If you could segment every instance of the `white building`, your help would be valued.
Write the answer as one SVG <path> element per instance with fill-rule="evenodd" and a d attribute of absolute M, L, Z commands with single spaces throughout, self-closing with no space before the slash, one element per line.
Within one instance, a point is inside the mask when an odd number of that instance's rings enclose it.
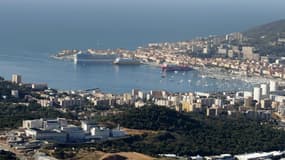
<path fill-rule="evenodd" d="M 22 83 L 22 80 L 21 75 L 13 74 L 12 77 L 12 83 L 18 84 Z"/>
<path fill-rule="evenodd" d="M 26 136 L 29 137 L 30 137 L 36 140 L 43 140 L 57 142 L 66 142 L 67 138 L 67 134 L 59 130 L 49 130 L 33 129 L 26 129 L 25 132 Z"/>
<path fill-rule="evenodd" d="M 150 93 L 147 93 L 146 96 L 146 100 L 149 101 L 152 97 Z"/>
<path fill-rule="evenodd" d="M 43 127 L 43 119 L 37 119 L 33 120 L 23 120 L 22 125 L 23 128 L 28 129 L 34 128 L 38 128 L 38 129 Z"/>
<path fill-rule="evenodd" d="M 285 96 L 283 95 L 270 95 L 270 99 L 271 99 L 277 102 L 281 103 L 285 102 Z"/>
<path fill-rule="evenodd" d="M 61 127 L 61 130 L 65 132 L 66 134 L 67 132 L 68 137 L 67 135 L 67 140 L 71 142 L 83 141 L 85 138 L 85 133 L 80 127 L 73 125 L 68 125 L 64 127 Z"/>
<path fill-rule="evenodd" d="M 110 137 L 111 131 L 109 128 L 101 127 L 93 127 L 95 128 L 91 128 L 91 135 L 97 138 L 106 138 Z"/>
<path fill-rule="evenodd" d="M 62 127 L 67 126 L 67 122 L 65 118 L 56 118 L 58 119 L 53 119 L 44 121 L 43 124 L 43 128 L 46 130 L 60 129 Z"/>
<path fill-rule="evenodd" d="M 204 47 L 203 50 L 203 54 L 208 54 L 209 52 L 209 48 L 208 47 Z"/>
<path fill-rule="evenodd" d="M 277 90 L 277 82 L 272 80 L 270 82 L 270 92 L 273 92 Z"/>
<path fill-rule="evenodd" d="M 78 106 L 82 105 L 82 100 L 79 98 L 66 97 L 64 98 L 60 98 L 59 97 L 58 102 L 61 107 Z"/>
<path fill-rule="evenodd" d="M 265 97 L 268 97 L 269 95 L 269 85 L 267 84 L 261 84 L 260 86 L 262 93 L 261 95 Z"/>
<path fill-rule="evenodd" d="M 155 105 L 159 106 L 163 106 L 168 107 L 170 106 L 170 101 L 169 101 L 165 99 L 156 99 L 155 101 Z"/>
<path fill-rule="evenodd" d="M 54 101 L 49 99 L 38 99 L 37 102 L 39 104 L 43 107 L 52 107 L 54 105 Z"/>
<path fill-rule="evenodd" d="M 220 54 L 227 54 L 227 49 L 225 48 L 218 47 L 218 49 L 217 53 Z"/>
<path fill-rule="evenodd" d="M 180 99 L 179 98 L 178 96 L 174 95 L 173 96 L 169 96 L 168 99 L 169 101 L 173 102 L 177 102 L 178 103 Z"/>
<path fill-rule="evenodd" d="M 90 133 L 91 128 L 93 128 L 97 126 L 98 125 L 94 122 L 85 121 L 81 121 L 81 127 L 83 130 L 84 131 Z"/>
<path fill-rule="evenodd" d="M 253 93 L 249 91 L 244 91 L 244 98 L 246 98 L 253 97 Z"/>
<path fill-rule="evenodd" d="M 37 84 L 33 83 L 32 85 L 32 89 L 39 89 L 40 90 L 49 88 L 47 87 L 49 86 L 45 83 L 41 84 Z"/>
<path fill-rule="evenodd" d="M 19 91 L 17 90 L 11 90 L 11 96 L 16 97 L 14 98 L 19 98 Z"/>
<path fill-rule="evenodd" d="M 251 59 L 249 60 L 254 59 L 254 52 L 255 48 L 250 46 L 243 46 L 242 48 L 243 58 L 246 59 Z"/>
<path fill-rule="evenodd" d="M 196 95 L 200 97 L 204 97 L 208 98 L 210 95 L 210 93 L 200 92 L 195 92 Z"/>
<path fill-rule="evenodd" d="M 222 100 L 220 99 L 215 99 L 215 103 L 214 104 L 219 107 L 223 106 L 222 105 Z"/>
<path fill-rule="evenodd" d="M 138 98 L 142 99 L 143 100 L 146 98 L 145 93 L 141 91 L 139 91 L 138 94 Z"/>
<path fill-rule="evenodd" d="M 140 100 L 135 102 L 135 107 L 138 108 L 145 106 L 145 103 L 142 101 Z"/>
<path fill-rule="evenodd" d="M 262 105 L 260 107 L 264 109 L 268 109 L 272 108 L 272 101 L 270 99 L 266 98 L 267 99 L 262 99 L 260 103 Z"/>
<path fill-rule="evenodd" d="M 254 87 L 253 92 L 253 100 L 257 100 L 256 101 L 260 102 L 261 98 L 261 90 L 263 90 L 259 87 Z"/>
<path fill-rule="evenodd" d="M 139 90 L 137 89 L 132 89 L 131 96 L 135 97 L 138 96 Z"/>

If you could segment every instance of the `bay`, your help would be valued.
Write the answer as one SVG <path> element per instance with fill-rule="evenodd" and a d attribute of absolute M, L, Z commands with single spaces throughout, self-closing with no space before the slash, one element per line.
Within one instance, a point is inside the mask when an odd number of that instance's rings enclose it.
<path fill-rule="evenodd" d="M 46 1 L 30 0 L 12 1 L 0 0 L 0 75 L 9 80 L 14 73 L 22 75 L 25 82 L 46 82 L 51 87 L 59 89 L 80 89 L 99 88 L 104 91 L 118 93 L 127 92 L 134 88 L 139 88 L 145 90 L 165 89 L 171 91 L 209 91 L 249 89 L 251 85 L 238 80 L 229 81 L 204 78 L 196 71 L 169 75 L 165 78 L 161 78 L 160 69 L 152 66 L 134 66 L 92 65 L 75 65 L 71 62 L 54 60 L 48 57 L 63 49 L 78 49 L 97 48 L 101 49 L 114 48 L 121 48 L 134 49 L 139 46 L 154 42 L 189 40 L 197 36 L 218 35 L 238 31 L 242 31 L 253 26 L 284 18 L 285 12 L 285 2 L 281 0 L 253 0 L 249 1 L 243 0 L 238 1 L 220 0 L 180 0 L 174 1 L 166 0 L 146 1 L 130 0 L 83 0 L 79 1 L 73 0 L 52 0 Z"/>

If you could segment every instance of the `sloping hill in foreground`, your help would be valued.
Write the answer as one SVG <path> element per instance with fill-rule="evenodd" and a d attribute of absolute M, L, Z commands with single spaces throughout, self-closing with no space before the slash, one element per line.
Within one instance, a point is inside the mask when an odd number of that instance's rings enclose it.
<path fill-rule="evenodd" d="M 122 139 L 97 142 L 88 144 L 72 145 L 63 144 L 56 147 L 63 151 L 72 150 L 72 146 L 82 150 L 89 150 L 94 148 L 98 151 L 102 151 L 106 153 L 132 152 L 136 152 L 154 156 L 154 157 L 160 154 L 175 154 L 183 156 L 186 155 L 190 156 L 200 155 L 204 156 L 211 155 L 215 155 L 227 153 L 234 154 L 250 153 L 253 152 L 264 151 L 285 150 L 285 131 L 276 129 L 273 124 L 263 123 L 259 121 L 251 120 L 246 119 L 243 115 L 214 117 L 214 118 L 205 117 L 204 114 L 196 113 L 179 113 L 173 110 L 163 107 L 152 106 L 148 107 L 143 107 L 138 109 L 134 108 L 127 109 L 122 113 L 115 116 L 111 116 L 107 118 L 109 122 L 118 123 L 124 127 L 132 129 L 138 129 L 151 130 L 151 132 L 127 137 Z"/>
<path fill-rule="evenodd" d="M 280 150 L 285 150 L 285 132 L 280 130 L 274 129 L 272 125 L 268 124 L 261 124 L 260 122 L 246 119 L 242 114 L 235 117 L 231 117 L 225 116 L 217 118 L 209 118 L 197 113 L 188 114 L 184 113 L 179 113 L 173 110 L 163 107 L 151 106 L 153 107 L 145 107 L 138 109 L 130 109 L 121 114 L 114 117 L 110 117 L 109 120 L 118 123 L 127 128 L 152 130 L 157 132 L 151 134 L 147 134 L 132 136 L 132 137 L 115 141 L 109 141 L 94 145 L 100 148 L 107 152 L 133 151 L 143 153 L 150 155 L 156 155 L 162 153 L 174 153 L 180 155 L 213 155 L 225 153 L 238 154 L 248 152 Z"/>

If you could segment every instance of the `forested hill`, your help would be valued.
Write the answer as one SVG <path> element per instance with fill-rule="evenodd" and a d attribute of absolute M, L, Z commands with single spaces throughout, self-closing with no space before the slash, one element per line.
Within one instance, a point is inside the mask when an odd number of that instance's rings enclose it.
<path fill-rule="evenodd" d="M 201 127 L 203 124 L 191 117 L 180 113 L 175 111 L 174 110 L 163 107 L 141 107 L 143 108 L 135 109 L 130 109 L 119 116 L 112 117 L 112 120 L 126 127 L 136 129 L 158 130 L 178 131 L 178 130 L 182 131 L 187 129 L 192 128 L 192 129 Z"/>
<path fill-rule="evenodd" d="M 132 137 L 128 139 L 122 140 L 105 142 L 101 145 L 104 149 L 104 151 L 135 151 L 153 155 L 161 153 L 174 153 L 180 155 L 212 155 L 226 153 L 236 154 L 241 153 L 261 151 L 284 150 L 285 148 L 285 131 L 275 129 L 270 125 L 262 125 L 257 121 L 248 120 L 241 115 L 236 117 L 229 117 L 225 116 L 217 118 L 210 118 L 198 113 L 193 113 L 189 114 L 185 113 L 179 113 L 173 110 L 163 107 L 152 106 L 138 109 L 132 108 L 119 115 L 110 117 L 110 121 L 121 124 L 121 126 L 134 129 L 155 130 L 157 134 L 144 135 L 141 137 Z"/>
<path fill-rule="evenodd" d="M 285 56 L 285 45 L 283 44 L 278 44 L 278 39 L 281 38 L 285 38 L 285 20 L 281 20 L 277 21 L 262 25 L 255 27 L 244 32 L 244 34 L 248 39 L 247 43 L 256 47 L 261 55 L 266 55 L 281 56 Z"/>
<path fill-rule="evenodd" d="M 251 39 L 263 39 L 269 41 L 273 41 L 277 40 L 277 39 L 281 34 L 285 32 L 285 20 L 280 20 L 278 21 L 277 21 L 262 25 L 255 27 L 244 32 L 245 35 Z"/>

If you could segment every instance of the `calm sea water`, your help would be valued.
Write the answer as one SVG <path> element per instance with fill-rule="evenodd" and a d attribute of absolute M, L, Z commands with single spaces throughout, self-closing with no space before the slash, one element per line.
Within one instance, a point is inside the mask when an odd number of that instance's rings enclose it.
<path fill-rule="evenodd" d="M 79 89 L 100 88 L 104 91 L 117 92 L 129 91 L 133 88 L 139 88 L 144 90 L 157 89 L 166 89 L 172 91 L 210 91 L 225 90 L 248 89 L 250 85 L 237 80 L 231 81 L 225 81 L 203 78 L 196 71 L 185 73 L 171 74 L 163 79 L 158 68 L 143 65 L 139 66 L 86 65 L 75 65 L 71 62 L 53 60 L 48 57 L 52 54 L 63 49 L 80 48 L 78 49 L 95 48 L 105 49 L 110 48 L 122 48 L 133 49 L 141 45 L 153 42 L 188 40 L 197 36 L 217 35 L 237 31 L 242 31 L 253 26 L 284 18 L 285 12 L 285 2 L 281 0 L 253 0 L 249 1 L 245 0 L 236 1 L 222 0 L 175 0 L 158 0 L 154 1 L 148 0 L 141 1 L 135 0 L 80 0 L 51 0 L 47 1 L 29 0 L 0 0 L 0 75 L 9 80 L 13 73 L 22 74 L 25 82 L 47 82 L 50 87 L 61 89 Z"/>

